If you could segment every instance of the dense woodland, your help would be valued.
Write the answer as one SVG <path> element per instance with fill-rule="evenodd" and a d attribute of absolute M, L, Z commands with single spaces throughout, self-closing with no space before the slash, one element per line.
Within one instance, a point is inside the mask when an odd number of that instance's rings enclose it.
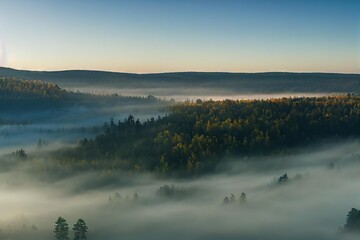
<path fill-rule="evenodd" d="M 66 92 L 59 87 L 55 84 L 41 81 L 37 80 L 23 80 L 21 81 L 14 78 L 0 78 L 0 96 L 5 99 L 6 98 L 13 98 L 32 97 L 36 97 L 49 98 L 47 97 L 56 98 L 63 98 Z"/>
<path fill-rule="evenodd" d="M 55 84 L 41 81 L 37 80 L 20 80 L 13 78 L 0 78 L 0 110 L 11 110 L 36 109 L 41 109 L 46 108 L 66 106 L 68 103 L 65 102 L 66 95 L 66 91 L 63 90 Z"/>
<path fill-rule="evenodd" d="M 10 111 L 23 110 L 29 111 L 34 110 L 44 110 L 65 107 L 79 106 L 79 105 L 91 107 L 96 107 L 113 106 L 116 104 L 149 104 L 158 103 L 162 104 L 165 102 L 152 96 L 144 97 L 137 97 L 119 96 L 116 94 L 108 94 L 98 95 L 86 93 L 67 91 L 55 84 L 38 80 L 24 80 L 13 78 L 0 78 L 0 110 Z"/>
<path fill-rule="evenodd" d="M 76 148 L 57 151 L 54 155 L 65 163 L 83 168 L 108 167 L 115 169 L 123 169 L 133 171 L 155 171 L 162 174 L 178 173 L 191 175 L 213 171 L 217 164 L 225 158 L 230 157 L 245 157 L 251 155 L 258 155 L 275 153 L 313 143 L 320 140 L 341 138 L 356 137 L 360 135 L 360 97 L 351 95 L 314 98 L 288 98 L 264 100 L 234 101 L 209 101 L 203 102 L 199 100 L 194 103 L 189 102 L 171 107 L 170 112 L 167 116 L 141 122 L 130 115 L 126 120 L 116 122 L 112 120 L 103 126 L 103 133 L 92 139 L 82 139 Z"/>

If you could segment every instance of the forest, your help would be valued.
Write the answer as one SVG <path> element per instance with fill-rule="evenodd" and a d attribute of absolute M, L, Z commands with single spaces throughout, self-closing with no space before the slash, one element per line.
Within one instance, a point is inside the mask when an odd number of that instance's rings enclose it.
<path fill-rule="evenodd" d="M 338 140 L 349 139 L 360 136 L 360 97 L 348 94 L 341 96 L 302 98 L 288 98 L 261 100 L 237 101 L 226 100 L 222 101 L 204 101 L 189 102 L 169 107 L 170 113 L 163 117 L 152 118 L 142 122 L 131 115 L 123 120 L 106 122 L 103 127 L 103 132 L 95 137 L 82 139 L 75 148 L 64 148 L 54 153 L 54 158 L 74 166 L 80 166 L 84 169 L 103 168 L 120 169 L 137 172 L 154 172 L 166 175 L 178 174 L 183 175 L 194 175 L 212 172 L 221 161 L 235 157 L 241 159 L 250 156 L 287 153 L 296 148 L 330 140 Z"/>
<path fill-rule="evenodd" d="M 118 0 L 98 1 L 0 0 L 0 240 L 360 240 L 360 0 L 223 0 L 173 0 Z"/>
<path fill-rule="evenodd" d="M 65 90 L 61 88 L 56 84 L 39 80 L 26 80 L 15 78 L 0 77 L 0 109 L 4 111 L 12 111 L 21 110 L 25 111 L 55 109 L 78 106 L 83 106 L 97 108 L 105 106 L 123 104 L 165 104 L 165 102 L 151 95 L 145 97 L 127 96 L 121 96 L 117 94 L 94 94 L 75 91 Z"/>
<path fill-rule="evenodd" d="M 49 98 L 47 97 L 56 98 L 61 98 L 65 96 L 65 91 L 55 84 L 42 81 L 38 80 L 23 80 L 21 81 L 14 78 L 6 78 L 2 77 L 4 78 L 0 78 L 0 96 L 3 98 L 10 98 L 33 97 L 38 97 Z"/>
<path fill-rule="evenodd" d="M 0 226 L 0 239 L 48 239 L 144 239 L 144 231 L 150 240 L 159 236 L 172 234 L 175 239 L 187 239 L 193 237 L 200 239 L 226 239 L 227 233 L 217 236 L 219 231 L 232 228 L 235 236 L 251 239 L 266 239 L 268 232 L 275 230 L 272 239 L 327 239 L 338 240 L 338 236 L 358 237 L 359 227 L 359 212 L 356 197 L 358 171 L 360 164 L 359 142 L 360 96 L 352 94 L 334 95 L 330 96 L 259 98 L 255 100 L 223 100 L 217 101 L 200 99 L 177 102 L 161 100 L 153 96 L 131 97 L 114 94 L 94 94 L 63 89 L 53 83 L 4 78 L 1 93 L 3 97 L 0 136 L 1 145 L 0 168 L 0 180 L 4 183 L 0 188 L 3 194 L 4 216 Z M 314 226 L 326 231 L 313 231 Z M 297 217 L 289 221 L 289 213 Z M 259 233 L 258 229 L 259 225 L 265 230 Z M 268 216 L 274 220 L 269 225 Z M 209 223 L 216 228 L 209 230 Z M 283 231 L 284 225 L 289 231 Z"/>
<path fill-rule="evenodd" d="M 0 107 L 2 111 L 0 126 L 1 153 L 0 160 L 0 178 L 5 184 L 1 190 L 6 194 L 5 203 L 12 209 L 29 205 L 33 212 L 0 222 L 0 239 L 23 239 L 24 235 L 37 239 L 110 239 L 120 236 L 126 238 L 143 239 L 142 233 L 159 213 L 164 216 L 149 234 L 151 240 L 163 232 L 165 227 L 183 225 L 206 213 L 214 219 L 212 225 L 220 224 L 216 219 L 223 216 L 220 228 L 234 227 L 240 236 L 260 236 L 249 230 L 244 216 L 258 215 L 262 226 L 266 225 L 265 219 L 276 210 L 275 218 L 288 220 L 288 214 L 282 215 L 282 210 L 300 212 L 310 203 L 314 205 L 308 216 L 296 217 L 297 224 L 285 223 L 303 239 L 312 235 L 311 231 L 296 232 L 298 224 L 310 228 L 319 219 L 311 212 L 330 217 L 335 222 L 322 224 L 331 238 L 338 227 L 341 236 L 356 236 L 359 230 L 359 208 L 351 197 L 354 191 L 343 187 L 341 191 L 331 192 L 329 187 L 338 184 L 352 184 L 357 177 L 360 158 L 358 138 L 360 134 L 360 96 L 353 94 L 333 95 L 329 96 L 258 98 L 254 100 L 200 100 L 171 101 L 150 96 L 132 97 L 114 93 L 95 94 L 62 88 L 54 83 L 37 80 L 24 80 L 17 78 L 0 78 Z M 33 202 L 28 202 L 26 195 L 12 198 L 13 191 L 31 191 L 33 196 L 40 196 Z M 194 233 L 201 235 L 208 229 L 207 219 L 200 218 Z M 322 197 L 310 191 L 331 195 L 332 199 L 322 210 Z M 141 231 L 128 229 L 126 222 L 135 223 Z M 187 234 L 179 230 L 176 239 L 185 239 Z M 43 203 L 52 206 L 53 211 L 43 211 Z M 139 222 L 138 216 L 146 212 L 150 215 Z M 339 206 L 333 211 L 328 211 L 333 205 Z M 174 210 L 181 218 L 173 218 Z M 277 231 L 278 238 L 282 238 L 282 231 Z M 278 226 L 276 222 L 270 228 Z M 43 217 L 36 217 L 39 212 Z"/>

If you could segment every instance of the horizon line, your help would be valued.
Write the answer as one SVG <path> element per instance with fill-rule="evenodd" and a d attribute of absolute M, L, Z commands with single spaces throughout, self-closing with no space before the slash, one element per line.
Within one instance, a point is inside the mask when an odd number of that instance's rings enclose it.
<path fill-rule="evenodd" d="M 285 71 L 287 70 L 281 71 L 256 71 L 252 72 L 224 71 L 201 71 L 193 70 L 173 71 L 169 71 L 147 72 L 131 72 L 111 70 L 95 69 L 79 69 L 75 68 L 69 69 L 58 69 L 54 70 L 54 69 L 49 70 L 29 69 L 24 69 L 4 66 L 0 66 L 0 69 L 6 69 L 18 71 L 41 72 L 46 73 L 63 72 L 80 71 L 111 73 L 127 74 L 140 75 L 162 74 L 185 73 L 220 73 L 227 74 L 225 73 L 232 74 L 254 74 L 277 73 L 282 73 L 305 74 L 329 74 L 356 75 L 360 75 L 360 72 L 334 72 L 328 71 L 330 72 L 320 71 Z"/>

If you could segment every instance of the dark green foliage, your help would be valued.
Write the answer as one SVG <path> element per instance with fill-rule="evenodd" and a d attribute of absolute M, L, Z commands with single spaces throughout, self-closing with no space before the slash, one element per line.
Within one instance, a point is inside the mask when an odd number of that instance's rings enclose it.
<path fill-rule="evenodd" d="M 85 240 L 87 239 L 86 235 L 88 228 L 84 220 L 83 219 L 79 219 L 76 224 L 75 223 L 73 228 L 74 234 L 74 240 Z"/>
<path fill-rule="evenodd" d="M 357 208 L 352 208 L 351 211 L 349 211 L 347 215 L 346 224 L 344 225 L 344 229 L 348 231 L 360 231 L 360 210 L 355 209 Z"/>
<path fill-rule="evenodd" d="M 69 238 L 69 227 L 65 219 L 61 217 L 59 217 L 55 223 L 55 231 L 54 229 L 55 236 L 57 240 L 68 240 Z"/>
<path fill-rule="evenodd" d="M 152 96 L 144 97 L 129 97 L 119 96 L 116 94 L 110 94 L 96 95 L 92 94 L 68 91 L 61 89 L 57 84 L 36 80 L 23 80 L 12 78 L 0 78 L 0 110 L 12 111 L 16 110 L 16 111 L 20 110 L 27 111 L 49 109 L 78 106 L 96 107 L 96 108 L 112 106 L 123 104 L 145 104 L 164 103 L 164 102 Z"/>
<path fill-rule="evenodd" d="M 360 135 L 360 97 L 351 95 L 343 96 L 312 98 L 288 98 L 264 100 L 240 101 L 209 101 L 201 103 L 188 103 L 177 105 L 171 108 L 171 114 L 162 118 L 150 119 L 142 124 L 131 115 L 123 121 L 106 123 L 103 128 L 104 133 L 99 135 L 94 139 L 85 139 L 73 150 L 58 152 L 57 157 L 64 159 L 80 159 L 98 166 L 117 168 L 136 172 L 147 171 L 156 171 L 162 174 L 180 173 L 194 175 L 206 172 L 213 171 L 217 163 L 225 157 L 270 154 L 331 138 L 356 137 Z"/>
<path fill-rule="evenodd" d="M 55 84 L 42 81 L 34 80 L 20 80 L 12 78 L 0 78 L 0 110 L 25 110 L 29 108 L 33 109 L 44 108 L 50 108 L 63 106 L 65 102 L 66 96 L 66 91 L 62 89 Z"/>
<path fill-rule="evenodd" d="M 19 80 L 12 78 L 0 78 L 0 96 L 4 98 L 19 98 L 26 97 L 57 98 L 61 98 L 65 96 L 66 91 L 61 89 L 60 87 L 55 84 L 37 80 Z"/>

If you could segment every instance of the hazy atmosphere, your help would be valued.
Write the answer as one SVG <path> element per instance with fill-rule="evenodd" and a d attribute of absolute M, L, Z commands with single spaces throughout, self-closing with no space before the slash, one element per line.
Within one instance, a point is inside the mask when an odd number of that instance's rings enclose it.
<path fill-rule="evenodd" d="M 256 239 L 339 239 L 340 235 L 338 228 L 343 225 L 345 212 L 360 200 L 357 181 L 360 180 L 358 175 L 360 159 L 358 155 L 359 141 L 352 141 L 339 145 L 330 145 L 312 149 L 284 158 L 265 159 L 272 162 L 271 166 L 258 167 L 260 159 L 253 165 L 254 158 L 240 165 L 232 161 L 217 174 L 194 180 L 157 180 L 150 175 L 140 176 L 130 176 L 117 172 L 115 177 L 120 182 L 115 186 L 106 186 L 94 188 L 88 185 L 101 178 L 100 173 L 88 173 L 66 179 L 44 183 L 42 178 L 29 175 L 24 168 L 1 174 L 2 205 L 7 207 L 2 211 L 1 224 L 3 231 L 7 233 L 10 239 L 33 239 L 51 239 L 51 229 L 54 216 L 62 215 L 72 222 L 80 216 L 88 221 L 92 239 L 117 239 L 121 237 L 127 239 L 143 239 L 145 234 L 148 239 L 157 239 L 161 236 L 169 236 L 173 239 L 235 239 L 239 238 Z M 166 199 L 155 192 L 165 184 L 173 184 L 178 187 L 193 187 L 197 189 L 193 194 L 184 199 Z M 277 184 L 277 178 L 286 172 L 290 178 L 288 185 Z M 223 198 L 232 194 L 236 196 L 235 203 L 223 205 Z M 109 195 L 113 195 L 118 192 L 123 200 L 108 201 Z M 242 204 L 238 201 L 242 191 L 247 194 L 247 202 Z M 138 193 L 140 199 L 134 203 L 132 199 L 134 193 Z M 334 163 L 334 168 L 329 167 L 329 163 Z M 125 200 L 128 195 L 131 200 Z"/>
<path fill-rule="evenodd" d="M 228 240 L 243 239 L 346 240 L 359 239 L 360 229 L 360 2 L 355 0 L 341 1 L 330 0 L 296 1 L 245 0 L 153 1 L 90 1 L 0 0 L 0 196 L 0 240 L 70 240 L 161 239 Z"/>
<path fill-rule="evenodd" d="M 359 17 L 360 5 L 357 0 L 338 1 L 334 0 L 274 1 L 260 0 L 190 1 L 165 1 L 161 0 L 149 1 L 140 0 L 132 1 L 76 1 L 66 0 L 61 2 L 42 0 L 31 1 L 23 0 L 1 0 L 0 5 L 0 65 L 21 69 L 52 70 L 79 69 L 106 70 L 128 72 L 211 71 L 252 72 L 279 71 L 314 72 L 344 72 L 359 73 L 360 56 L 359 37 Z"/>

